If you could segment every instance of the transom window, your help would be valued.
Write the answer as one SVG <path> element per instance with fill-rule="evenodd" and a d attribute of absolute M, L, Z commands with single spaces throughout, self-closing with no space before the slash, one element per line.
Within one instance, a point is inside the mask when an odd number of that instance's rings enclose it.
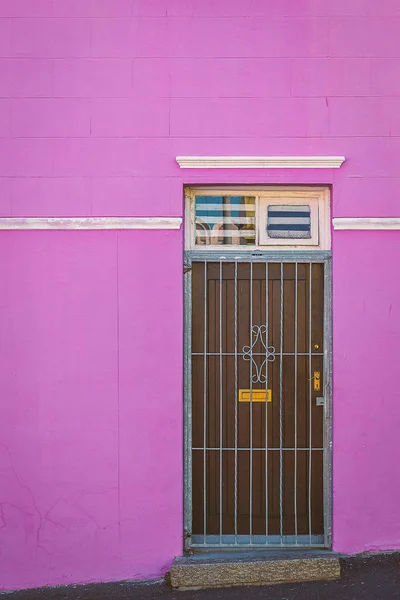
<path fill-rule="evenodd" d="M 256 198 L 252 196 L 237 196 L 231 195 L 217 196 L 207 196 L 195 195 L 195 245 L 219 245 L 223 244 L 252 246 L 256 245 L 256 225 L 255 210 Z"/>
<path fill-rule="evenodd" d="M 290 187 L 240 188 L 186 188 L 187 203 L 186 238 L 186 248 L 190 248 L 232 246 L 240 250 L 250 247 L 268 247 L 280 249 L 284 246 L 294 249 L 308 246 L 325 250 L 330 249 L 329 192 L 327 188 Z"/>

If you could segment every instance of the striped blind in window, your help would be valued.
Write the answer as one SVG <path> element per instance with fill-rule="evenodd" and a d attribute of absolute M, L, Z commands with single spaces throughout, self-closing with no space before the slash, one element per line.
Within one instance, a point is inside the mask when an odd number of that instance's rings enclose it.
<path fill-rule="evenodd" d="M 287 238 L 304 239 L 311 238 L 311 215 L 310 206 L 290 205 L 274 205 L 268 206 L 267 212 L 267 233 L 269 238 Z"/>

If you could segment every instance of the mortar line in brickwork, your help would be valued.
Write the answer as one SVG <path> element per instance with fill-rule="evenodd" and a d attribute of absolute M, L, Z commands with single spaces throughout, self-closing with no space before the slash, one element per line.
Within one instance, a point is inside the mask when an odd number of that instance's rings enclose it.
<path fill-rule="evenodd" d="M 317 94 L 308 96 L 294 96 L 282 95 L 270 96 L 266 95 L 254 96 L 248 96 L 244 95 L 238 96 L 231 95 L 227 96 L 216 95 L 212 96 L 194 96 L 196 95 L 181 96 L 157 95 L 152 98 L 162 100 L 202 100 L 258 100 L 262 101 L 269 100 L 280 100 L 284 99 L 303 100 L 319 99 L 323 100 L 327 97 L 330 99 L 343 99 L 348 100 L 357 99 L 361 100 L 368 99 L 392 99 L 400 97 L 400 93 L 392 94 L 368 94 L 367 96 L 355 94 L 348 96 L 340 94 L 332 94 L 326 95 Z M 18 96 L 1 96 L 2 99 L 25 100 L 86 100 L 125 100 L 129 99 L 136 100 L 142 100 L 141 96 L 135 96 L 129 97 L 125 95 L 113 96 L 96 95 L 95 97 L 74 95 L 69 96 L 68 95 L 45 95 L 41 96 L 37 95 L 32 96 L 28 95 Z"/>
<path fill-rule="evenodd" d="M 117 336 L 116 334 L 117 342 L 117 489 L 118 517 L 118 528 L 119 540 L 121 543 L 121 504 L 120 481 L 120 475 L 121 471 L 120 466 L 120 305 L 119 282 L 119 235 L 117 231 L 116 236 L 116 289 L 117 311 Z"/>

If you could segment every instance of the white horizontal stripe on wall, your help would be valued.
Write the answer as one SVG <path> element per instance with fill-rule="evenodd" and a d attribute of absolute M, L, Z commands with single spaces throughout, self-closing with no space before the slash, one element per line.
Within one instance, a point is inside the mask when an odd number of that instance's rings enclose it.
<path fill-rule="evenodd" d="M 144 229 L 148 230 L 167 229 L 175 230 L 180 229 L 182 222 L 182 218 L 178 217 L 88 217 L 64 218 L 43 217 L 39 218 L 0 218 L 0 230 L 123 230 Z"/>
<path fill-rule="evenodd" d="M 260 168 L 265 169 L 288 168 L 306 168 L 310 169 L 317 168 L 339 168 L 345 160 L 345 156 L 177 156 L 176 160 L 181 168 L 190 168 L 194 169 L 209 168 Z"/>
<path fill-rule="evenodd" d="M 400 230 L 400 218 L 333 218 L 333 228 L 336 230 Z"/>

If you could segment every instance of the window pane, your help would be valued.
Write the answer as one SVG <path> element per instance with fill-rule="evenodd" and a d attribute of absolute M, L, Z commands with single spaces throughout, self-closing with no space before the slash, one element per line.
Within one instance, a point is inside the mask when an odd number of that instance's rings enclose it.
<path fill-rule="evenodd" d="M 269 205 L 267 212 L 267 233 L 269 238 L 294 238 L 298 239 L 311 238 L 311 217 L 310 206 L 288 205 Z"/>
<path fill-rule="evenodd" d="M 195 214 L 196 244 L 206 245 L 207 244 L 218 245 L 226 244 L 235 245 L 255 245 L 255 197 L 235 196 L 196 196 Z"/>

